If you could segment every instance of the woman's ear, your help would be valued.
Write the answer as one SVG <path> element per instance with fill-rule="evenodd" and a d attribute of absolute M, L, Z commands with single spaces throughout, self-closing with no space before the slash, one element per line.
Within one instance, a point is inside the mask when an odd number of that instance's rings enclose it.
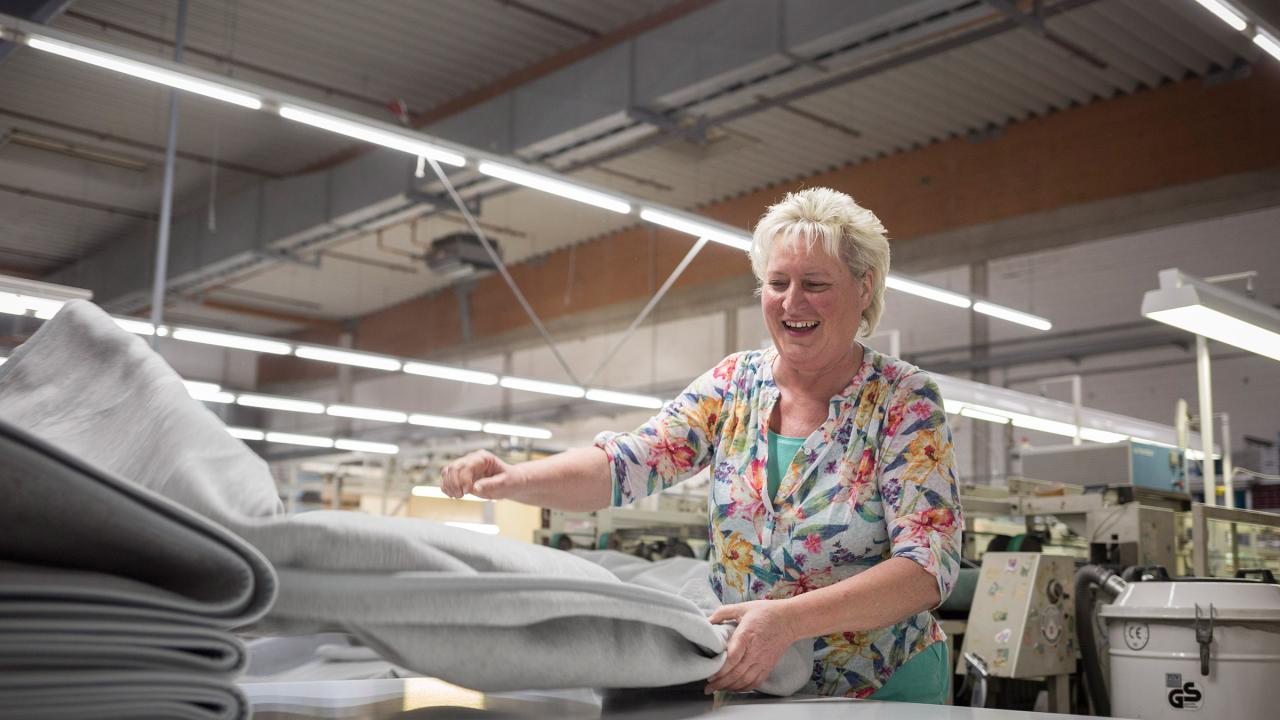
<path fill-rule="evenodd" d="M 874 270 L 868 270 L 861 276 L 860 291 L 860 298 L 864 305 L 869 306 L 873 297 L 874 277 Z"/>

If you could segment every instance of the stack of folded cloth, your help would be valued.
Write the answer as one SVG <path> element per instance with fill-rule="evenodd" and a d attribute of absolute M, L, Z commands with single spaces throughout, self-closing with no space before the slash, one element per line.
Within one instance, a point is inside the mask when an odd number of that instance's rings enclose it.
<path fill-rule="evenodd" d="M 30 718 L 247 718 L 248 705 L 233 679 L 246 663 L 243 646 L 227 629 L 257 620 L 269 608 L 275 593 L 275 574 L 257 550 L 220 527 L 157 494 L 95 468 L 9 424 L 0 421 L 0 626 L 0 716 Z"/>
<path fill-rule="evenodd" d="M 483 691 L 586 687 L 661 687 L 703 680 L 722 668 L 732 625 L 711 625 L 706 616 L 719 603 L 706 582 L 705 566 L 680 568 L 679 577 L 622 578 L 601 564 L 557 550 L 411 518 L 377 517 L 342 511 L 316 511 L 290 517 L 284 513 L 270 469 L 244 443 L 228 435 L 222 421 L 190 397 L 177 374 L 139 338 L 123 331 L 100 308 L 83 301 L 69 302 L 0 367 L 0 420 L 11 422 L 66 453 L 130 481 L 134 497 L 148 489 L 226 529 L 261 552 L 275 570 L 280 591 L 270 611 L 246 630 L 261 635 L 349 634 L 393 666 Z M 794 644 L 762 690 L 783 696 L 805 685 L 812 670 L 812 642 Z M 35 541 L 44 541 L 57 525 L 96 509 L 94 502 L 70 500 L 42 527 L 33 528 Z M 222 615 L 228 628 L 258 612 L 257 605 Z M 172 542 L 165 531 L 138 540 L 142 546 Z M 51 557 L 76 557 L 75 548 L 62 548 Z M 222 579 L 197 589 L 209 592 L 227 585 Z M 10 453 L 0 446 L 0 467 Z M 126 562 L 107 547 L 109 558 Z M 183 595 L 198 590 L 178 585 Z"/>

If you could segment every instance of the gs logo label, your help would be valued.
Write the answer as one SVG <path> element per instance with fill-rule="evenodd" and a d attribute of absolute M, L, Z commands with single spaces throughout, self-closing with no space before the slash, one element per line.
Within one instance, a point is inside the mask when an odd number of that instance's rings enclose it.
<path fill-rule="evenodd" d="M 1174 687 L 1168 694 L 1168 701 L 1171 707 L 1181 710 L 1196 710 L 1200 709 L 1202 703 L 1203 695 L 1195 686 L 1195 682 L 1188 682 L 1178 687 Z"/>

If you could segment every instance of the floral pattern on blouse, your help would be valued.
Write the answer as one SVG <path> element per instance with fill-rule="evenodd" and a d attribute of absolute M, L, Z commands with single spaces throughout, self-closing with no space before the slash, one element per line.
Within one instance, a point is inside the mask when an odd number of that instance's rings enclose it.
<path fill-rule="evenodd" d="M 783 476 L 776 501 L 767 494 L 768 422 L 780 393 L 772 377 L 773 349 L 732 354 L 694 382 L 633 433 L 601 433 L 594 443 L 608 454 L 614 486 L 613 505 L 621 505 L 658 492 L 711 467 L 709 497 L 710 583 L 723 603 L 786 598 L 836 583 L 892 557 L 909 557 L 936 578 L 941 598 L 946 599 L 958 575 L 962 522 L 951 434 L 936 384 L 919 368 L 864 347 L 863 362 L 849 385 L 830 401 L 828 418 L 806 440 Z M 814 638 L 814 671 L 805 693 L 868 697 L 907 659 L 945 636 L 930 612 L 922 612 L 891 626 L 866 632 L 847 632 Z"/>

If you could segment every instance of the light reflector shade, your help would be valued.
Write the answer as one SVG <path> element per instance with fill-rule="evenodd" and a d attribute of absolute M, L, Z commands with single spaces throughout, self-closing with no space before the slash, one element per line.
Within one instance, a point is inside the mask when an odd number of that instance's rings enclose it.
<path fill-rule="evenodd" d="M 985 301 L 975 301 L 972 309 L 977 312 L 1042 331 L 1046 331 L 1052 328 L 1052 324 L 1048 319 L 1028 313 Z"/>
<path fill-rule="evenodd" d="M 396 444 L 374 442 L 348 439 L 338 439 L 333 443 L 336 449 L 354 452 L 365 452 L 370 453 L 394 455 L 399 453 L 399 448 Z"/>
<path fill-rule="evenodd" d="M 379 128 L 372 122 L 360 122 L 289 105 L 282 105 L 279 109 L 279 114 L 288 119 L 339 134 L 404 152 L 416 156 L 429 157 L 441 163 L 461 167 L 467 164 L 464 156 L 413 136 L 407 131 Z"/>
<path fill-rule="evenodd" d="M 260 430 L 250 428 L 236 427 L 228 426 L 226 429 L 230 435 L 242 440 L 255 441 L 261 441 L 265 439 L 265 433 Z"/>
<path fill-rule="evenodd" d="M 491 434 L 538 439 L 548 439 L 552 437 L 552 433 L 546 429 L 501 423 L 490 422 L 484 424 L 483 431 Z"/>
<path fill-rule="evenodd" d="M 325 448 L 332 448 L 335 442 L 330 438 L 317 436 L 278 432 L 266 432 L 265 439 L 267 442 Z"/>
<path fill-rule="evenodd" d="M 640 216 L 644 220 L 701 238 L 701 237 L 745 251 L 750 249 L 752 243 L 745 233 L 740 234 L 703 222 L 655 209 L 646 207 L 641 210 Z"/>
<path fill-rule="evenodd" d="M 606 403 L 652 409 L 657 409 L 663 407 L 663 401 L 656 397 L 599 389 L 590 389 L 586 392 L 585 399 Z"/>
<path fill-rule="evenodd" d="M 407 421 L 409 415 L 403 412 L 383 409 L 346 405 L 331 405 L 326 408 L 326 413 L 331 416 L 394 423 L 403 423 Z"/>
<path fill-rule="evenodd" d="M 263 106 L 259 97 L 217 83 L 192 76 L 69 43 L 36 35 L 28 35 L 25 43 L 32 48 L 178 89 L 256 110 Z"/>
<path fill-rule="evenodd" d="M 573 398 L 581 398 L 585 396 L 586 392 L 583 387 L 559 383 L 509 376 L 504 376 L 500 381 L 501 386 L 507 388 Z"/>
<path fill-rule="evenodd" d="M 1253 38 L 1254 43 L 1277 60 L 1280 60 L 1280 42 L 1275 38 L 1260 31 Z"/>
<path fill-rule="evenodd" d="M 313 414 L 321 414 L 325 412 L 325 405 L 318 402 L 273 396 L 250 394 L 241 394 L 236 401 L 238 405 L 273 410 Z"/>
<path fill-rule="evenodd" d="M 478 421 L 425 414 L 411 414 L 408 420 L 410 424 L 422 426 L 477 432 L 483 430 L 483 423 Z"/>
<path fill-rule="evenodd" d="M 481 161 L 478 166 L 479 173 L 562 197 L 618 213 L 624 214 L 632 212 L 630 203 L 610 195 L 565 181 L 490 161 Z"/>
<path fill-rule="evenodd" d="M 499 382 L 499 378 L 496 374 L 421 362 L 405 362 L 403 368 L 405 373 L 448 380 L 466 382 L 484 385 L 494 385 Z"/>
<path fill-rule="evenodd" d="M 1267 305 L 1225 288 L 1211 284 L 1173 268 L 1159 272 L 1160 287 L 1144 294 L 1141 314 L 1151 319 L 1276 360 L 1280 360 L 1280 311 Z"/>
<path fill-rule="evenodd" d="M 1247 24 L 1244 18 L 1232 8 L 1219 0 L 1196 0 L 1196 2 L 1208 10 L 1224 22 L 1237 31 L 1242 31 L 1246 29 Z"/>
<path fill-rule="evenodd" d="M 294 351 L 294 355 L 301 358 L 387 371 L 399 371 L 402 363 L 397 359 L 373 354 L 311 346 L 298 346 Z"/>
<path fill-rule="evenodd" d="M 886 286 L 892 289 L 961 308 L 970 308 L 972 301 L 963 295 L 895 275 L 888 275 L 885 280 Z"/>
<path fill-rule="evenodd" d="M 283 342 L 248 336 L 189 328 L 178 328 L 173 330 L 172 335 L 173 339 L 182 341 L 198 343 L 271 354 L 284 355 L 290 354 L 292 349 L 290 345 Z"/>

